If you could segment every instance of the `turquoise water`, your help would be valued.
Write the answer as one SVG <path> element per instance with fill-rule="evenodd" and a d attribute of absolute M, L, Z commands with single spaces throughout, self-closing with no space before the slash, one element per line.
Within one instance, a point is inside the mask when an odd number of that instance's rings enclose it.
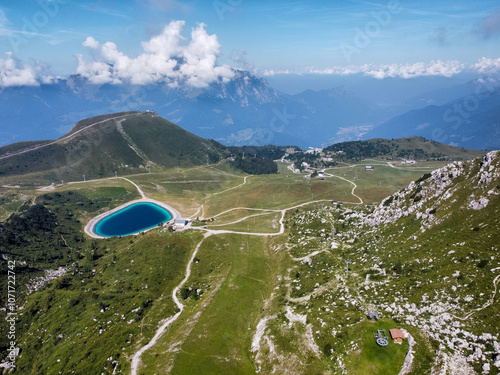
<path fill-rule="evenodd" d="M 143 202 L 133 204 L 106 217 L 98 222 L 95 228 L 96 234 L 106 237 L 119 236 L 123 236 L 137 233 L 155 227 L 160 223 L 164 223 L 168 221 L 172 218 L 172 214 L 164 208 L 152 203 Z"/>

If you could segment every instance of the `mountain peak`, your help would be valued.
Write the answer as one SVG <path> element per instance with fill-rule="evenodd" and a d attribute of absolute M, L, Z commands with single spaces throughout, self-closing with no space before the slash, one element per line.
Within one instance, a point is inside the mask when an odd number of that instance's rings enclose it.
<path fill-rule="evenodd" d="M 152 111 L 128 111 L 93 117 L 79 121 L 68 134 L 56 140 L 39 142 L 35 144 L 25 142 L 0 148 L 0 175 L 36 175 L 38 179 L 58 181 L 79 180 L 83 174 L 92 179 L 114 175 L 115 170 L 122 173 L 140 173 L 146 166 L 160 166 L 165 167 L 201 165 L 208 161 L 216 162 L 227 155 L 226 147 L 214 141 L 201 138 L 162 118 Z"/>
<path fill-rule="evenodd" d="M 212 84 L 210 88 L 206 92 L 202 93 L 202 96 L 210 96 L 219 99 L 229 99 L 240 104 L 243 107 L 247 107 L 255 104 L 260 105 L 268 103 L 274 103 L 278 101 L 280 96 L 278 91 L 270 87 L 267 81 L 263 78 L 259 78 L 244 70 L 234 70 L 234 77 L 230 80 L 226 82 L 220 81 Z"/>

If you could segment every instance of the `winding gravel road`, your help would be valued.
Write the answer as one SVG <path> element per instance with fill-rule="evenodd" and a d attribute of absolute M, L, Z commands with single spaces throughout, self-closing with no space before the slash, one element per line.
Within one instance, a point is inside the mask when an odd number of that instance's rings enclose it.
<path fill-rule="evenodd" d="M 176 321 L 183 311 L 184 305 L 180 301 L 177 296 L 178 292 L 187 281 L 191 274 L 191 266 L 196 256 L 199 249 L 205 238 L 211 235 L 210 233 L 206 233 L 201 241 L 197 245 L 186 267 L 186 271 L 184 279 L 180 282 L 178 286 L 173 290 L 172 295 L 174 302 L 179 310 L 175 315 L 167 319 L 159 328 L 154 336 L 149 343 L 142 347 L 134 354 L 131 365 L 131 375 L 137 375 L 137 371 L 140 364 L 142 354 L 147 350 L 154 346 L 166 330 L 172 323 Z"/>

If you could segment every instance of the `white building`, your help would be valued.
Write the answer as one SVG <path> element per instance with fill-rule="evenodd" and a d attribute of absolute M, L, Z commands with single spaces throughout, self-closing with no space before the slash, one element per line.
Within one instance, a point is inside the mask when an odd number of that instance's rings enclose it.
<path fill-rule="evenodd" d="M 189 224 L 191 222 L 187 219 L 186 219 L 179 218 L 174 221 L 173 228 L 175 230 L 182 230 L 186 228 Z"/>
<path fill-rule="evenodd" d="M 307 154 L 321 153 L 322 151 L 322 149 L 320 148 L 309 147 L 309 149 L 303 152 Z"/>

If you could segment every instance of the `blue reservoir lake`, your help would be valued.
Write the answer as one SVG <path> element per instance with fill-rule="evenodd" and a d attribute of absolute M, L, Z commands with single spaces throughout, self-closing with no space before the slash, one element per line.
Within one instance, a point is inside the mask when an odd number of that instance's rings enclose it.
<path fill-rule="evenodd" d="M 169 211 L 162 207 L 153 203 L 145 202 L 135 203 L 116 212 L 111 214 L 99 221 L 95 227 L 95 233 L 103 237 L 122 236 L 134 234 L 155 227 L 172 219 L 172 215 Z"/>

